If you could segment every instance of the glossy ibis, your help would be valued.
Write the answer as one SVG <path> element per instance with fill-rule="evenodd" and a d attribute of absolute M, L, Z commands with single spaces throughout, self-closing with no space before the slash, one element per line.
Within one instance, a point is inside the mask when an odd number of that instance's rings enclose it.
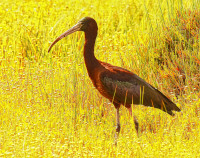
<path fill-rule="evenodd" d="M 121 104 L 125 106 L 129 111 L 132 116 L 132 111 L 131 104 L 141 104 L 147 106 L 149 106 L 160 109 L 169 114 L 174 116 L 172 110 L 177 111 L 181 111 L 174 103 L 158 90 L 146 82 L 135 74 L 125 69 L 115 66 L 113 66 L 107 63 L 97 60 L 94 54 L 94 50 L 95 42 L 97 35 L 98 27 L 96 21 L 92 18 L 86 17 L 81 19 L 77 24 L 70 29 L 59 36 L 51 45 L 48 50 L 48 53 L 55 44 L 64 37 L 77 31 L 81 31 L 85 32 L 84 58 L 87 69 L 89 76 L 97 90 L 105 97 L 109 99 L 114 105 L 116 109 L 117 126 L 116 131 L 119 134 L 120 130 L 119 109 Z M 137 119 L 133 116 L 135 124 L 135 128 L 138 133 L 138 123 Z"/>

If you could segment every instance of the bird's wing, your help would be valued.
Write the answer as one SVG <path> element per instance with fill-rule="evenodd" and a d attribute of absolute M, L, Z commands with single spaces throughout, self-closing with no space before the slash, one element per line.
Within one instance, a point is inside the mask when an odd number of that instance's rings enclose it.
<path fill-rule="evenodd" d="M 146 91 L 146 88 L 150 89 L 153 91 L 154 90 L 151 86 L 136 75 L 128 71 L 123 70 L 125 69 L 119 69 L 119 68 L 112 72 L 105 72 L 101 74 L 100 79 L 106 91 L 110 96 L 111 99 L 112 97 L 112 100 L 122 104 L 133 104 L 131 103 L 138 104 L 143 104 L 144 94 L 144 88 Z"/>
<path fill-rule="evenodd" d="M 105 90 L 108 94 L 109 95 L 109 99 L 117 103 L 126 105 L 133 104 L 142 104 L 146 106 L 153 106 L 153 107 L 161 109 L 171 115 L 173 115 L 172 110 L 179 111 L 181 110 L 174 104 L 174 103 L 158 90 L 133 73 L 124 69 L 122 69 L 118 67 L 113 67 L 112 71 L 107 71 L 103 72 L 100 76 L 100 79 Z"/>

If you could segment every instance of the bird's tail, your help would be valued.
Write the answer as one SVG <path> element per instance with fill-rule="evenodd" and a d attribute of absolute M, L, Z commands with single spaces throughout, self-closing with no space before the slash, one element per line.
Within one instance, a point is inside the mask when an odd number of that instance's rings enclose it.
<path fill-rule="evenodd" d="M 160 101 L 159 106 L 157 103 L 157 108 L 158 108 L 164 111 L 164 112 L 168 112 L 167 113 L 173 116 L 175 114 L 171 111 L 179 111 L 177 112 L 181 111 L 180 108 L 178 108 L 176 104 L 172 102 L 172 101 L 159 91 L 156 89 L 159 93 L 160 95 L 160 99 L 161 103 Z"/>

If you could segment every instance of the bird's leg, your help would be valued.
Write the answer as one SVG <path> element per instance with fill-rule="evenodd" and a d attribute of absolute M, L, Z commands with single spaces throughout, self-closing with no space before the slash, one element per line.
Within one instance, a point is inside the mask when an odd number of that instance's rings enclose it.
<path fill-rule="evenodd" d="M 136 117 L 132 114 L 132 107 L 131 106 L 127 108 L 129 112 L 129 114 L 133 117 L 136 131 L 137 131 L 137 135 L 138 134 L 138 130 L 139 124 Z"/>
<path fill-rule="evenodd" d="M 117 142 L 120 130 L 121 126 L 120 128 L 120 120 L 119 111 L 120 105 L 116 104 L 114 104 L 116 109 L 116 120 L 117 124 L 115 136 L 115 145 L 117 145 Z"/>
<path fill-rule="evenodd" d="M 116 108 L 116 119 L 117 125 L 116 132 L 119 133 L 120 131 L 120 127 L 121 129 L 120 124 L 120 119 L 119 112 L 119 108 L 120 107 Z"/>

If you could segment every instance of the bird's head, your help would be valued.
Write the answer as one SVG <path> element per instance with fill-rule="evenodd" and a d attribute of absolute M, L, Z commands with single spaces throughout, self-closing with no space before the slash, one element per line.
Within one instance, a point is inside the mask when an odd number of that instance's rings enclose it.
<path fill-rule="evenodd" d="M 78 31 L 82 31 L 87 32 L 92 29 L 98 30 L 96 29 L 98 29 L 96 21 L 92 18 L 90 17 L 85 17 L 81 19 L 77 24 L 77 25 L 81 25 L 80 30 Z"/>
<path fill-rule="evenodd" d="M 98 29 L 96 21 L 93 18 L 89 17 L 85 17 L 81 19 L 78 23 L 68 30 L 62 34 L 57 38 L 56 39 L 51 45 L 48 50 L 49 53 L 50 51 L 53 46 L 54 45 L 60 40 L 68 35 L 73 33 L 77 31 L 84 31 L 86 33 L 93 33 L 91 32 L 95 30 L 96 32 Z"/>

